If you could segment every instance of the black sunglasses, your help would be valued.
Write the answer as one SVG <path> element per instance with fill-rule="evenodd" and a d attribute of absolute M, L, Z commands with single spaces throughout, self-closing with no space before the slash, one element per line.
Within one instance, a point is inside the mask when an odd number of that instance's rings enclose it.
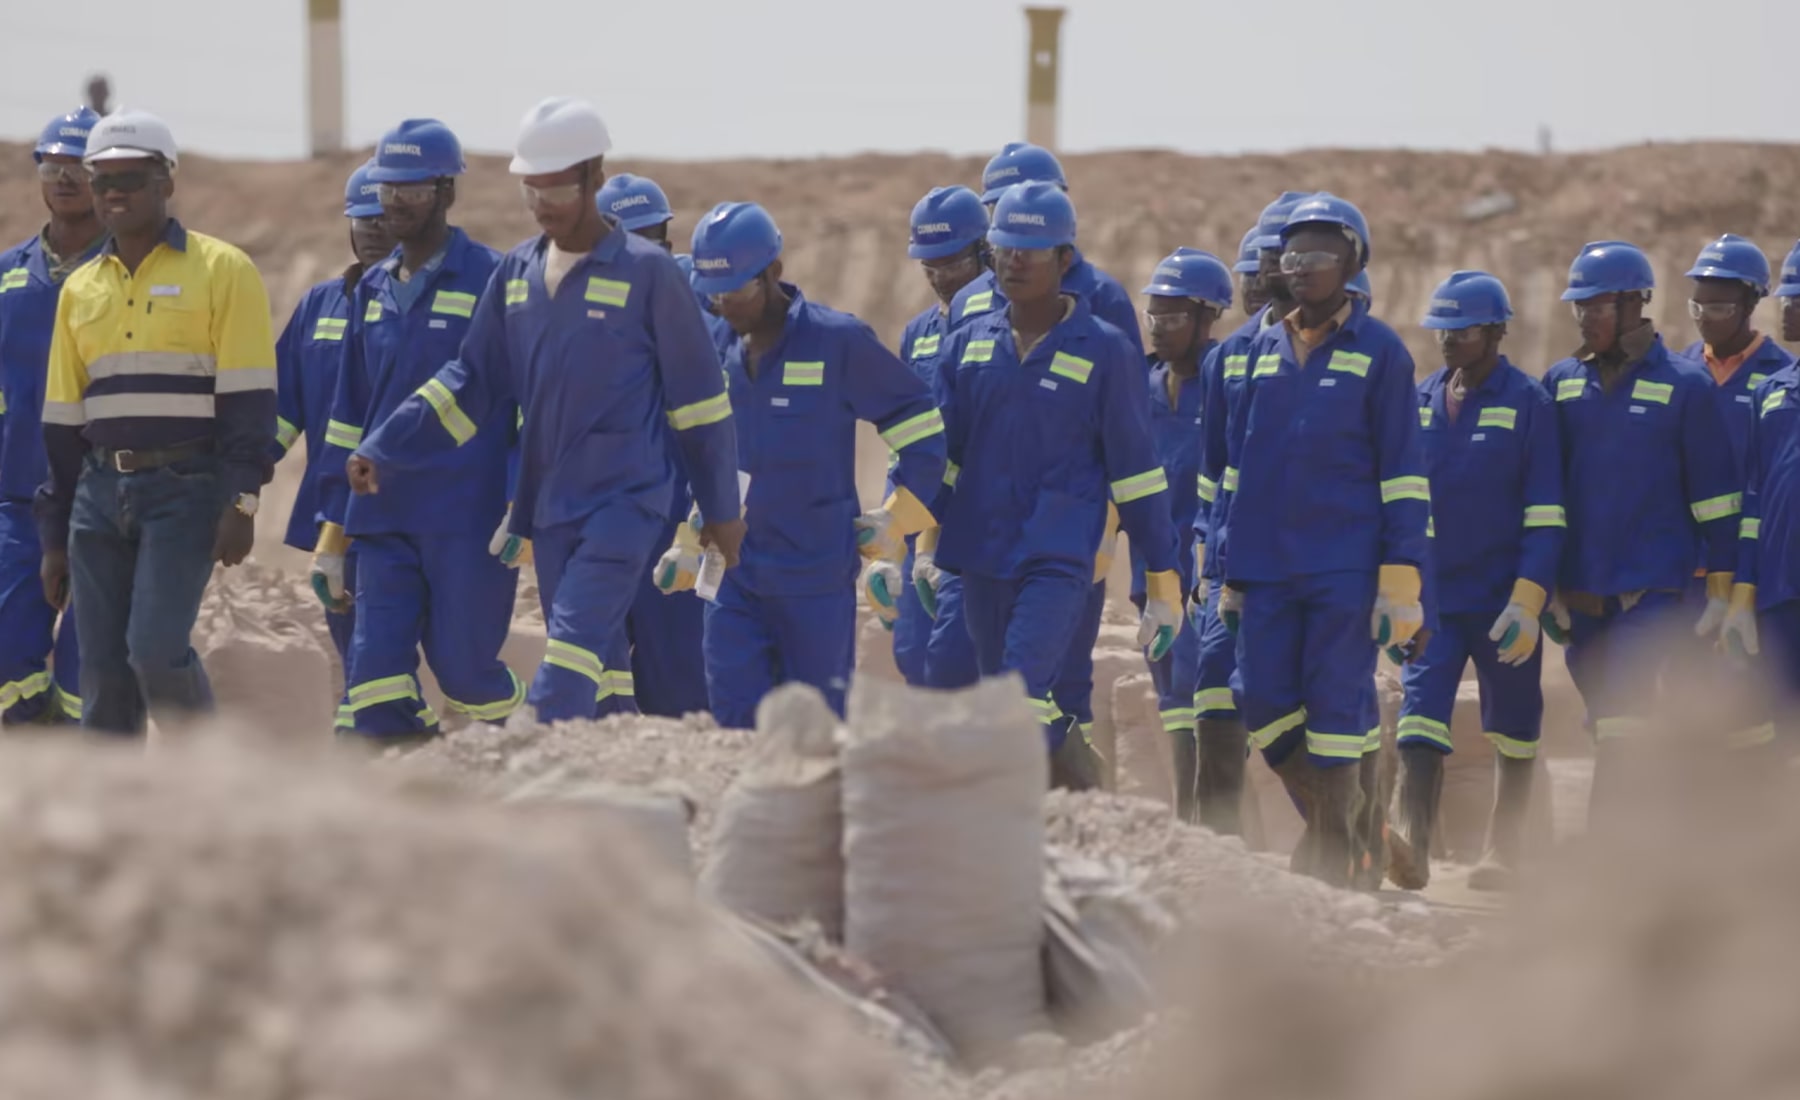
<path fill-rule="evenodd" d="M 151 171 L 142 169 L 114 173 L 94 174 L 90 177 L 90 188 L 96 194 L 115 192 L 130 194 L 140 192 L 146 188 L 154 177 Z"/>

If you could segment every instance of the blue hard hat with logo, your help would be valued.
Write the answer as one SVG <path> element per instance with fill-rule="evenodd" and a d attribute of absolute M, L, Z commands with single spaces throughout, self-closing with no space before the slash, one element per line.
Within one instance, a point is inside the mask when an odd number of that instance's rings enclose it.
<path fill-rule="evenodd" d="M 1769 290 L 1770 270 L 1766 256 L 1753 242 L 1741 236 L 1727 233 L 1723 235 L 1702 250 L 1691 269 L 1686 273 L 1689 278 L 1707 278 L 1740 281 L 1750 286 L 1760 295 L 1766 296 Z"/>
<path fill-rule="evenodd" d="M 626 231 L 634 231 L 672 221 L 673 213 L 666 195 L 657 183 L 646 177 L 623 173 L 609 177 L 596 194 L 596 202 L 599 212 L 616 218 Z"/>
<path fill-rule="evenodd" d="M 936 187 L 922 197 L 912 210 L 909 229 L 908 257 L 920 260 L 940 259 L 953 256 L 981 240 L 987 231 L 989 223 L 988 212 L 978 195 L 966 186 Z"/>
<path fill-rule="evenodd" d="M 1797 241 L 1782 263 L 1779 282 L 1774 293 L 1780 297 L 1800 297 L 1800 241 Z"/>
<path fill-rule="evenodd" d="M 1076 237 L 1076 217 L 1073 203 L 1061 188 L 1050 182 L 1029 182 L 1007 187 L 996 206 L 986 239 L 995 247 L 1030 250 L 1038 250 L 1073 244 Z"/>
<path fill-rule="evenodd" d="M 1615 241 L 1591 242 L 1584 246 L 1570 267 L 1567 288 L 1560 297 L 1564 301 L 1582 301 L 1610 294 L 1653 290 L 1655 282 L 1653 269 L 1648 258 L 1642 250 L 1627 242 Z"/>
<path fill-rule="evenodd" d="M 1514 315 L 1507 292 L 1499 279 L 1484 271 L 1462 270 L 1453 273 L 1434 290 L 1426 314 L 1421 323 L 1422 327 L 1431 330 L 1457 330 L 1479 326 L 1503 324 Z"/>
<path fill-rule="evenodd" d="M 1258 250 L 1280 250 L 1282 246 L 1282 232 L 1293 209 L 1306 199 L 1311 197 L 1311 193 L 1305 192 L 1284 191 L 1278 198 L 1266 206 L 1259 217 L 1255 233 Z"/>
<path fill-rule="evenodd" d="M 1372 253 L 1372 244 L 1366 220 L 1361 212 L 1353 203 L 1327 192 L 1319 192 L 1305 198 L 1293 207 L 1281 232 L 1281 239 L 1284 244 L 1300 228 L 1310 226 L 1333 225 L 1343 230 L 1359 244 L 1361 261 L 1366 265 Z"/>
<path fill-rule="evenodd" d="M 370 178 L 375 162 L 372 158 L 355 170 L 348 179 L 345 192 L 345 216 L 351 218 L 377 217 L 383 213 L 378 194 L 379 184 Z"/>
<path fill-rule="evenodd" d="M 1068 188 L 1061 164 L 1050 151 L 1039 146 L 1023 142 L 1012 142 L 1004 146 L 1002 150 L 989 161 L 983 172 L 981 201 L 985 204 L 995 204 L 1007 187 L 1028 182 L 1050 183 L 1063 190 Z"/>
<path fill-rule="evenodd" d="M 691 243 L 694 272 L 691 282 L 696 292 L 707 296 L 729 293 L 742 287 L 764 271 L 782 254 L 782 236 L 773 219 L 762 207 L 754 203 L 726 202 L 717 205 L 696 224 Z"/>
<path fill-rule="evenodd" d="M 1233 271 L 1239 274 L 1256 274 L 1261 268 L 1260 251 L 1257 244 L 1260 234 L 1259 228 L 1253 226 L 1242 239 Z"/>
<path fill-rule="evenodd" d="M 1359 296 L 1372 303 L 1373 295 L 1372 283 L 1369 277 L 1367 268 L 1365 267 L 1349 280 L 1345 288 L 1347 293 L 1354 296 Z"/>
<path fill-rule="evenodd" d="M 1149 282 L 1140 292 L 1148 296 L 1163 297 L 1193 298 L 1218 306 L 1222 311 L 1230 306 L 1233 298 L 1232 273 L 1220 258 L 1203 250 L 1181 247 L 1158 263 Z"/>
<path fill-rule="evenodd" d="M 460 142 L 446 125 L 436 119 L 408 119 L 382 136 L 375 149 L 375 162 L 370 178 L 377 183 L 400 183 L 419 182 L 462 175 L 466 169 Z"/>
<path fill-rule="evenodd" d="M 34 149 L 34 160 L 40 163 L 45 156 L 59 155 L 80 157 L 85 153 L 88 137 L 93 127 L 98 123 L 100 116 L 86 106 L 52 120 L 45 126 Z"/>

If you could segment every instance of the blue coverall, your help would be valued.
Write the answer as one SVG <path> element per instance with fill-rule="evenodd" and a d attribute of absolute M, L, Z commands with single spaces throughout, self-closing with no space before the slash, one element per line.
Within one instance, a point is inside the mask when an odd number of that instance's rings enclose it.
<path fill-rule="evenodd" d="M 468 448 L 411 468 L 395 464 L 382 474 L 379 494 L 351 496 L 343 466 L 352 452 L 381 460 L 368 441 L 417 392 L 430 389 L 434 374 L 456 357 L 500 255 L 454 228 L 444 249 L 403 284 L 397 279 L 398 254 L 371 269 L 355 289 L 321 465 L 321 519 L 341 524 L 357 548 L 357 614 L 346 667 L 347 706 L 340 712 L 339 727 L 372 738 L 411 736 L 433 731 L 437 721 L 420 696 L 416 676 L 420 644 L 451 708 L 482 721 L 502 721 L 524 698 L 524 687 L 498 657 L 510 628 L 518 574 L 489 552 L 490 538 L 505 514 L 509 458 L 516 412 L 512 405 L 485 410 L 483 419 L 457 425 L 479 438 Z"/>
<path fill-rule="evenodd" d="M 61 616 L 44 598 L 39 572 L 42 553 L 31 501 L 48 474 L 41 423 L 48 358 L 59 293 L 64 276 L 98 251 L 98 246 L 52 272 L 41 235 L 0 254 L 0 440 L 0 720 L 7 724 L 30 722 L 57 711 L 66 719 L 79 719 L 81 711 L 77 633 L 72 607 Z"/>
<path fill-rule="evenodd" d="M 1800 598 L 1800 366 L 1790 365 L 1774 373 L 1754 391 L 1755 413 L 1747 438 L 1746 479 L 1734 581 L 1755 586 L 1755 608 L 1763 666 L 1776 696 L 1774 710 L 1776 730 L 1785 740 L 1800 735 Z"/>
<path fill-rule="evenodd" d="M 1131 542 L 1142 549 L 1147 570 L 1161 573 L 1177 565 L 1165 475 L 1152 445 L 1143 360 L 1123 333 L 1095 317 L 1087 301 L 1077 298 L 1069 315 L 1049 331 L 1021 362 L 1012 335 L 1009 309 L 974 317 L 947 340 L 939 363 L 938 392 L 957 478 L 939 502 L 942 527 L 937 561 L 963 578 L 966 616 L 982 675 L 1017 671 L 1044 726 L 1051 751 L 1059 749 L 1076 715 L 1065 716 L 1051 695 L 1089 596 L 1110 494 Z"/>
<path fill-rule="evenodd" d="M 1453 422 L 1446 404 L 1449 368 L 1440 369 L 1419 385 L 1419 420 L 1430 480 L 1434 530 L 1432 547 L 1438 623 L 1423 653 L 1403 668 L 1404 699 L 1398 725 L 1398 744 L 1423 744 L 1448 754 L 1452 749 L 1450 725 L 1463 668 L 1472 659 L 1476 668 L 1484 733 L 1502 755 L 1522 760 L 1536 757 L 1543 707 L 1541 684 L 1542 644 L 1519 666 L 1501 663 L 1498 643 L 1489 637 L 1496 620 L 1509 604 L 1515 580 L 1524 579 L 1552 593 L 1567 523 L 1562 503 L 1560 444 L 1555 412 L 1539 384 L 1502 357 L 1480 387 L 1466 394 Z"/>
<path fill-rule="evenodd" d="M 732 411 L 712 339 L 688 282 L 668 252 L 614 224 L 586 257 L 569 270 L 553 297 L 543 283 L 548 238 L 536 236 L 502 258 L 489 293 L 482 295 L 460 355 L 390 415 L 359 449 L 382 469 L 437 465 L 452 446 L 498 467 L 504 464 L 486 439 L 503 446 L 516 408 L 522 408 L 519 475 L 509 531 L 532 541 L 549 642 L 527 698 L 541 721 L 594 717 L 615 707 L 614 699 L 631 680 L 623 661 L 626 613 L 676 513 L 676 471 L 666 437 L 673 432 L 705 522 L 728 522 L 739 514 Z"/>
<path fill-rule="evenodd" d="M 707 607 L 705 645 L 707 675 L 715 719 L 728 729 L 753 727 L 756 705 L 779 683 L 812 684 L 841 715 L 854 657 L 856 584 L 861 568 L 854 523 L 860 509 L 855 482 L 855 426 L 858 419 L 872 422 L 898 459 L 890 478 L 927 505 L 938 493 L 945 473 L 944 424 L 924 382 L 884 346 L 865 323 L 847 314 L 807 301 L 796 286 L 781 284 L 790 301 L 781 339 L 751 363 L 747 340 L 737 340 L 724 360 L 738 432 L 739 468 L 751 478 L 745 513 L 748 529 L 738 567 L 726 573 L 716 602 Z"/>
<path fill-rule="evenodd" d="M 1148 390 L 1153 448 L 1170 487 L 1166 495 L 1177 546 L 1176 564 L 1184 592 L 1192 592 L 1196 582 L 1194 568 L 1195 524 L 1200 502 L 1197 490 L 1200 449 L 1196 442 L 1201 425 L 1203 365 L 1217 345 L 1211 344 L 1201 352 L 1201 368 L 1192 378 L 1180 379 L 1165 362 L 1151 367 Z M 1173 647 L 1159 660 L 1146 659 L 1158 699 L 1160 719 L 1166 733 L 1194 735 L 1196 719 L 1194 678 L 1198 660 L 1198 631 L 1190 624 L 1177 635 Z M 1146 602 L 1145 559 L 1134 542 L 1131 546 L 1131 601 L 1141 612 Z M 1169 388 L 1171 378 L 1176 382 L 1176 394 L 1172 400 Z"/>

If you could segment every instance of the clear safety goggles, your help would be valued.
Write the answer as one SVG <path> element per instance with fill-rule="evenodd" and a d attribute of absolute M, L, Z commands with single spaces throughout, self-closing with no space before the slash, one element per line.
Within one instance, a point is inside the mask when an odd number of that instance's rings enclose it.
<path fill-rule="evenodd" d="M 1143 315 L 1147 330 L 1153 334 L 1170 333 L 1180 331 L 1192 325 L 1195 319 L 1194 313 L 1187 311 L 1175 313 L 1164 313 L 1145 311 Z"/>
<path fill-rule="evenodd" d="M 1688 303 L 1688 312 L 1691 319 L 1697 321 L 1713 321 L 1720 322 L 1727 321 L 1736 316 L 1740 308 L 1739 303 L 1728 302 L 1720 303 L 1703 303 L 1690 299 Z"/>
<path fill-rule="evenodd" d="M 1479 325 L 1458 329 L 1442 329 L 1436 330 L 1436 339 L 1441 348 L 1478 343 L 1482 338 L 1482 329 Z"/>
<path fill-rule="evenodd" d="M 519 185 L 526 205 L 533 207 L 559 207 L 577 204 L 582 199 L 582 183 L 578 182 L 539 187 L 523 182 Z"/>
<path fill-rule="evenodd" d="M 1284 275 L 1306 274 L 1334 269 L 1343 261 L 1337 254 L 1325 251 L 1305 252 L 1288 251 L 1281 254 L 1279 267 Z"/>
<path fill-rule="evenodd" d="M 60 182 L 65 180 L 73 182 L 84 182 L 90 177 L 80 162 L 61 162 L 41 161 L 36 166 L 38 177 L 44 182 Z"/>
<path fill-rule="evenodd" d="M 429 205 L 434 201 L 438 190 L 436 180 L 410 183 L 380 183 L 377 187 L 378 199 L 383 206 L 408 207 L 417 207 Z"/>

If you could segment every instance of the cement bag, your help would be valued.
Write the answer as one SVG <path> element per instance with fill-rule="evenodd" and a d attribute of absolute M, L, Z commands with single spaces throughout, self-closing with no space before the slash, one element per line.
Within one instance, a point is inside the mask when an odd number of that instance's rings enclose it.
<path fill-rule="evenodd" d="M 852 688 L 844 769 L 848 919 L 846 945 L 928 1015 L 969 1063 L 983 1064 L 1006 1058 L 1014 1042 L 1029 1033 L 1049 1031 L 1041 957 L 1044 940 L 1042 905 L 1045 841 L 1043 798 L 1048 781 L 1044 738 L 1016 677 L 1005 677 L 956 693 L 928 692 L 861 678 Z"/>
<path fill-rule="evenodd" d="M 552 772 L 519 786 L 502 799 L 503 803 L 533 807 L 552 807 L 611 816 L 636 834 L 650 855 L 691 883 L 693 870 L 688 830 L 696 810 L 691 798 L 679 790 L 622 786 L 603 782 L 569 780 L 562 772 Z"/>
<path fill-rule="evenodd" d="M 701 888 L 727 909 L 780 926 L 810 918 L 833 940 L 841 942 L 844 932 L 844 878 L 841 789 L 835 716 L 815 688 L 789 683 L 766 695 L 757 711 L 757 751 L 722 799 L 701 877 Z"/>

